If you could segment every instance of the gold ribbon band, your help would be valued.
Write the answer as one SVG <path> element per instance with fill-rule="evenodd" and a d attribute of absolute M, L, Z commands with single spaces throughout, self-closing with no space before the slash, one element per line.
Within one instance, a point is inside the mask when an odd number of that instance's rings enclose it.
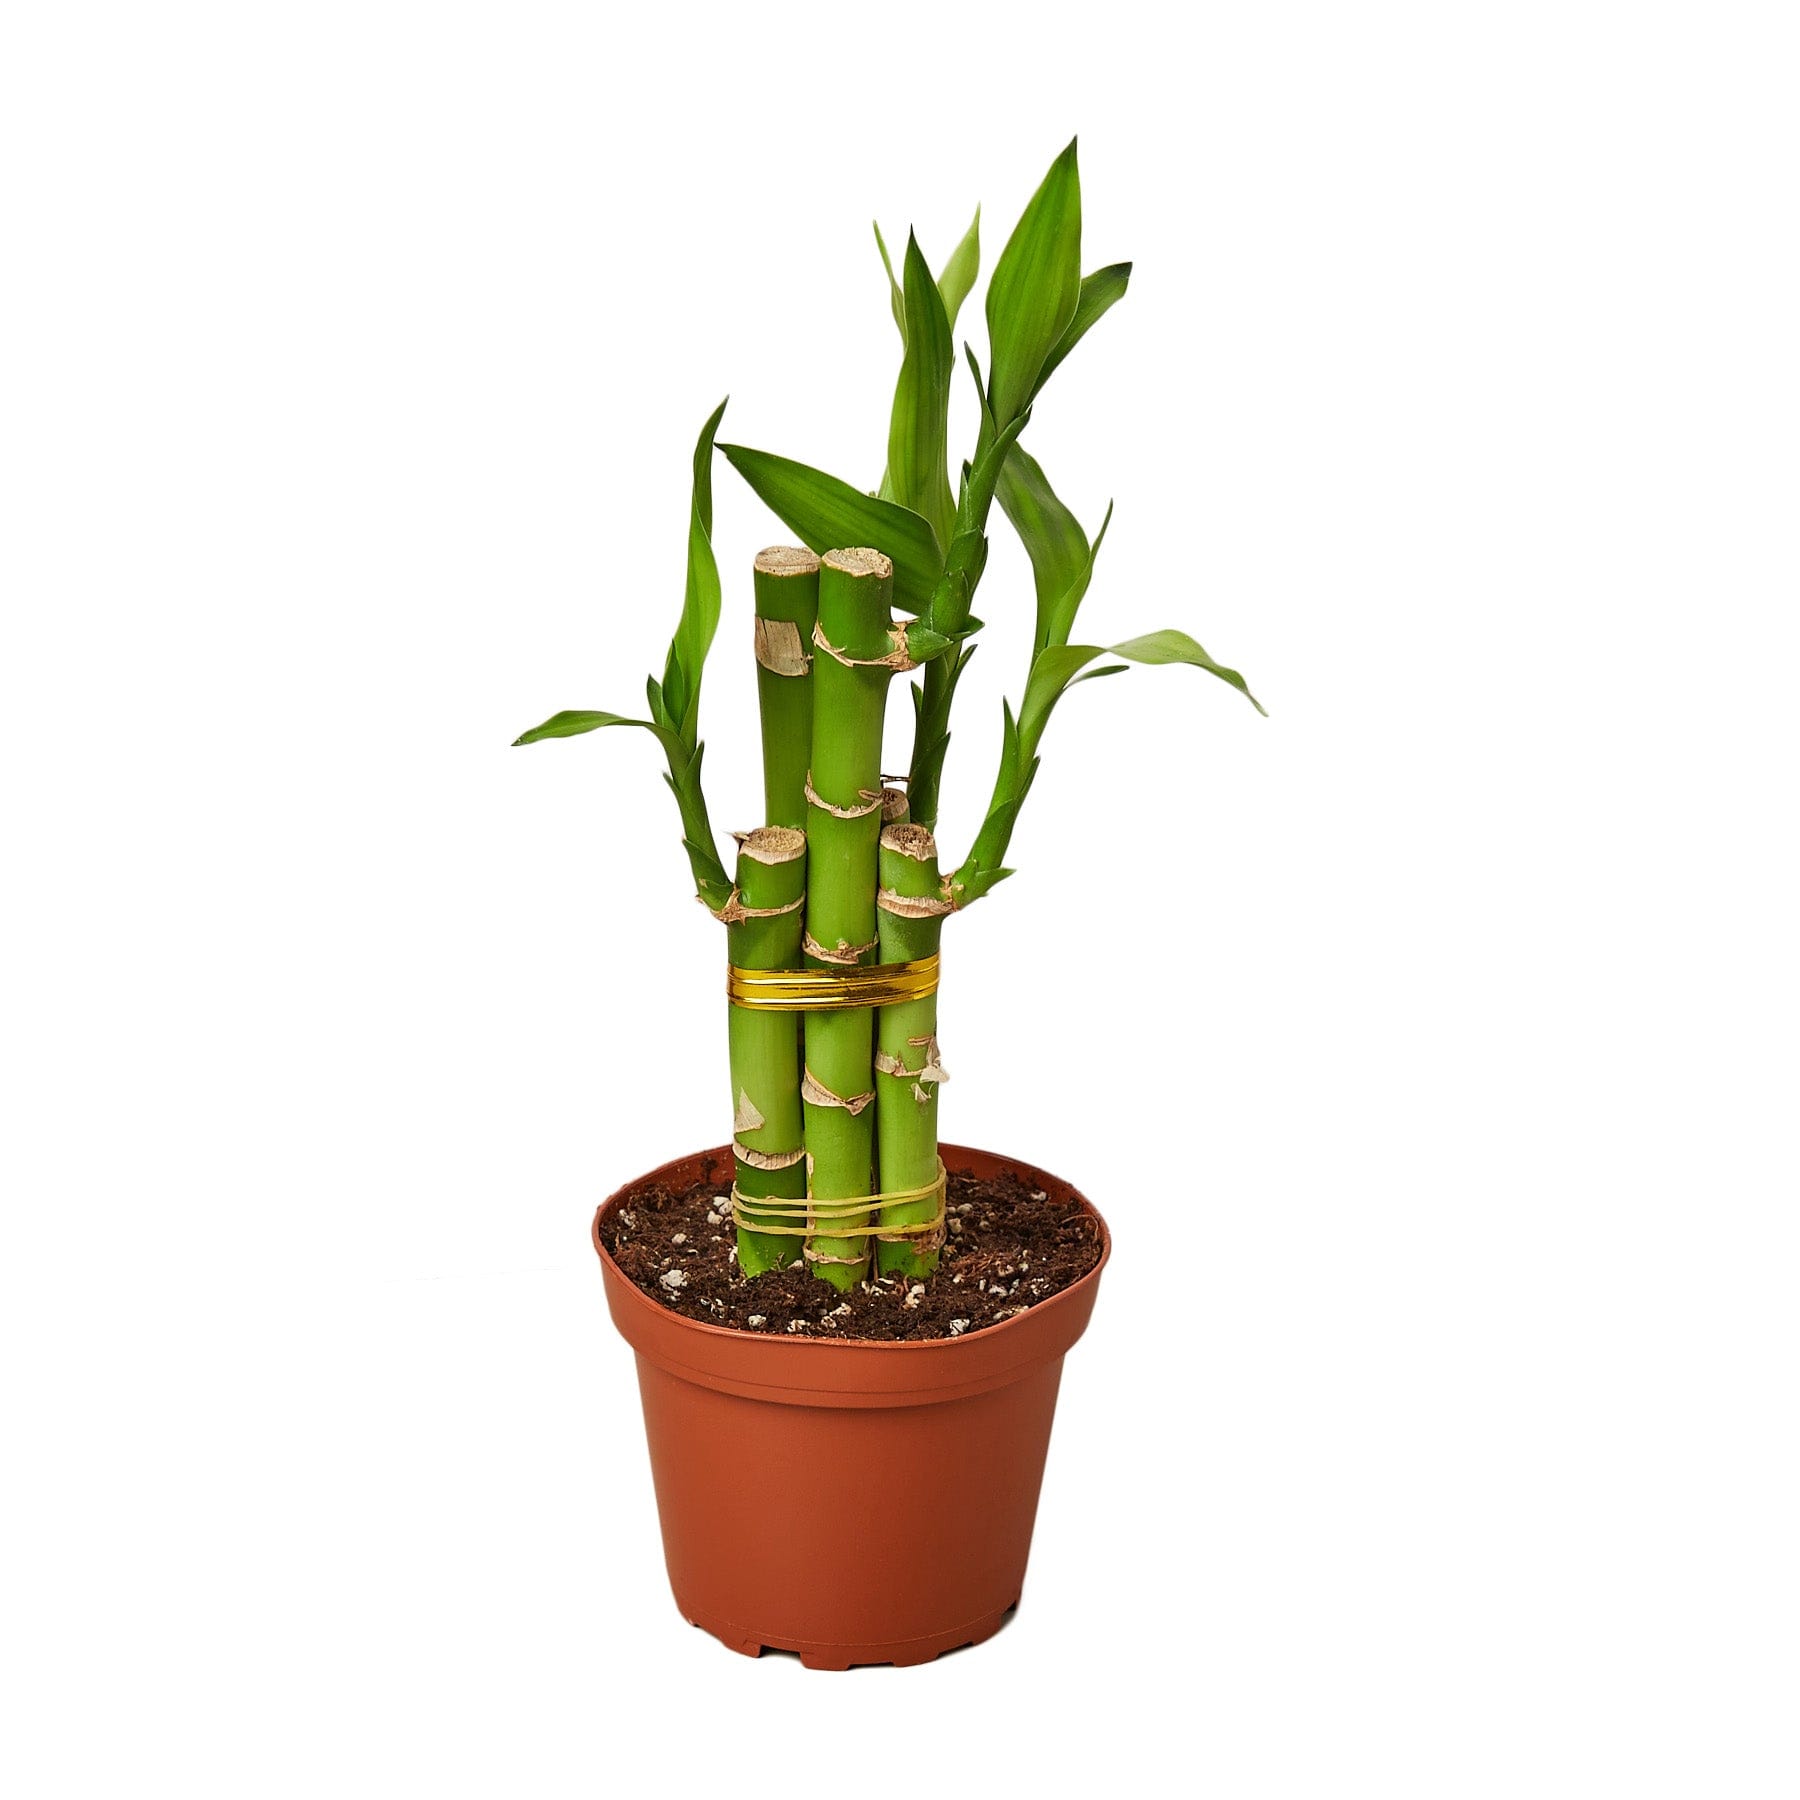
<path fill-rule="evenodd" d="M 751 1197 L 743 1195 L 735 1182 L 732 1188 L 732 1214 L 735 1225 L 759 1234 L 796 1237 L 873 1238 L 893 1242 L 924 1239 L 924 1248 L 932 1248 L 942 1241 L 946 1210 L 947 1172 L 940 1158 L 934 1180 L 920 1186 L 848 1199 L 828 1200 L 809 1197 Z M 881 1224 L 872 1216 L 887 1208 L 930 1198 L 938 1203 L 931 1218 L 908 1224 Z"/>
<path fill-rule="evenodd" d="M 728 967 L 728 998 L 733 1005 L 753 1010 L 794 1011 L 829 1011 L 892 1005 L 927 997 L 938 990 L 940 956 L 934 955 L 906 963 L 775 971 Z"/>

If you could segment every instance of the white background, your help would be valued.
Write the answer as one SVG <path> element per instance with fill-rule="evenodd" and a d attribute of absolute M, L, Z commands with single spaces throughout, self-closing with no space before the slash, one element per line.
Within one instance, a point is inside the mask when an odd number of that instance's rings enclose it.
<path fill-rule="evenodd" d="M 1135 1784 L 1220 1796 L 1792 1795 L 1800 1783 L 1795 1156 L 1797 63 L 1779 6 L 1429 5 L 972 9 L 20 5 L 0 30 L 0 552 L 4 558 L 5 1501 L 1 1774 L 19 1795 L 878 1793 Z M 619 1180 L 728 1133 L 718 932 L 693 903 L 650 740 L 619 733 L 513 752 L 510 738 L 560 706 L 635 708 L 678 611 L 691 441 L 727 391 L 726 435 L 874 482 L 898 349 L 868 219 L 942 257 L 982 201 L 987 268 L 1044 167 L 1080 130 L 1089 266 L 1135 257 L 1133 288 L 1046 391 L 1029 441 L 1088 528 L 1119 501 L 1085 619 L 1102 640 L 1178 623 L 1252 678 L 1272 717 L 1190 670 L 1137 671 L 1069 699 L 1013 849 L 1019 874 L 947 939 L 945 1132 L 1051 1165 L 1093 1195 L 1119 1239 L 1090 1336 L 1070 1358 L 1024 1608 L 989 1647 L 921 1670 L 828 1677 L 734 1658 L 677 1619 L 663 1580 L 629 1356 L 606 1322 L 586 1225 Z M 705 702 L 714 823 L 755 822 L 748 558 L 783 533 L 720 464 L 717 532 L 728 602 Z M 1028 642 L 1029 575 L 997 512 L 984 647 L 963 690 L 942 837 L 959 852 L 976 823 Z"/>

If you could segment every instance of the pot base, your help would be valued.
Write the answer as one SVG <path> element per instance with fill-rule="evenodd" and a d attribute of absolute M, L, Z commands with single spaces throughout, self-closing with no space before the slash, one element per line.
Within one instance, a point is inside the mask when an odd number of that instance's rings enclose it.
<path fill-rule="evenodd" d="M 754 1658 L 769 1650 L 791 1653 L 808 1669 L 841 1672 L 857 1666 L 884 1665 L 903 1667 L 925 1664 L 948 1652 L 979 1644 L 997 1633 L 1017 1609 L 1018 1600 L 963 1627 L 926 1636 L 894 1642 L 853 1645 L 750 1636 L 740 1626 L 710 1618 L 688 1607 L 678 1595 L 675 1602 L 683 1618 L 737 1653 Z"/>

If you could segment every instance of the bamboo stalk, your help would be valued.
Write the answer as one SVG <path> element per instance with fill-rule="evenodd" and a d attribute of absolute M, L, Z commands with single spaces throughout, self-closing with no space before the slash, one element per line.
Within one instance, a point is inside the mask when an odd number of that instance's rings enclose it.
<path fill-rule="evenodd" d="M 886 555 L 870 549 L 839 549 L 822 558 L 814 655 L 814 702 L 805 952 L 811 966 L 852 966 L 873 960 L 878 941 L 875 900 L 882 805 L 881 744 L 888 678 L 904 661 L 902 641 L 897 662 L 891 610 L 892 563 Z M 873 1022 L 868 1009 L 806 1013 L 804 1116 L 812 1195 L 821 1200 L 852 1200 L 871 1193 L 874 1161 Z M 815 1274 L 846 1291 L 867 1273 L 867 1240 L 819 1235 L 808 1240 L 806 1255 Z"/>
<path fill-rule="evenodd" d="M 812 735 L 813 694 L 811 637 L 818 613 L 819 560 L 810 550 L 778 545 L 759 552 L 754 564 L 755 633 L 765 798 L 765 823 L 805 831 L 808 821 L 804 788 Z"/>
<path fill-rule="evenodd" d="M 936 995 L 879 1009 L 876 1064 L 877 1130 L 881 1189 L 889 1192 L 930 1184 L 936 1176 L 938 1157 L 938 1089 L 946 1077 L 938 1059 Z M 935 839 L 929 829 L 919 824 L 897 824 L 883 829 L 879 849 L 879 952 L 882 963 L 909 961 L 938 954 L 942 920 L 950 905 L 942 896 Z M 936 1244 L 924 1249 L 918 1240 L 880 1238 L 876 1246 L 879 1272 L 924 1278 L 935 1270 L 939 1259 Z M 882 1208 L 877 1221 L 886 1230 L 931 1220 L 940 1202 L 933 1197 Z"/>
<path fill-rule="evenodd" d="M 734 1146 L 738 1192 L 747 1200 L 767 1195 L 798 1199 L 807 1191 L 800 1084 L 801 1061 L 799 1014 L 730 1007 L 728 1035 L 734 1110 Z M 739 838 L 736 900 L 725 913 L 731 962 L 745 969 L 792 969 L 800 966 L 807 841 L 799 829 L 762 827 Z M 800 1253 L 798 1238 L 758 1232 L 741 1224 L 736 1235 L 740 1268 L 749 1276 L 796 1261 Z M 790 1222 L 768 1215 L 767 1223 Z"/>

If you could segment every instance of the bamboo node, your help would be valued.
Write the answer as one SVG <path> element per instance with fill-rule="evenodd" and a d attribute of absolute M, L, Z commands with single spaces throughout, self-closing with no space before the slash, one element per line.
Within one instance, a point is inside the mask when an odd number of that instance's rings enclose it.
<path fill-rule="evenodd" d="M 851 668 L 875 668 L 904 673 L 919 666 L 911 657 L 904 623 L 888 627 L 888 636 L 894 648 L 882 656 L 869 658 L 857 657 L 832 644 L 824 634 L 822 626 L 815 623 L 812 635 L 813 644 L 844 667 Z"/>
<path fill-rule="evenodd" d="M 822 798 L 814 789 L 810 769 L 804 781 L 804 795 L 809 804 L 838 818 L 847 820 L 865 817 L 882 807 L 884 795 L 879 791 L 858 789 L 859 798 L 865 803 L 844 808 Z"/>
<path fill-rule="evenodd" d="M 803 931 L 802 953 L 827 964 L 846 967 L 859 965 L 863 956 L 879 944 L 879 937 L 856 945 L 840 939 L 835 946 L 828 947 L 821 944 L 807 932 Z"/>
<path fill-rule="evenodd" d="M 941 1085 L 950 1078 L 941 1065 L 939 1048 L 935 1035 L 907 1039 L 908 1047 L 922 1050 L 924 1054 L 920 1068 L 909 1067 L 904 1056 L 891 1054 L 878 1048 L 872 1064 L 878 1073 L 923 1084 Z"/>
<path fill-rule="evenodd" d="M 873 1091 L 846 1097 L 839 1095 L 819 1081 L 809 1067 L 803 1067 L 801 1095 L 803 1101 L 812 1105 L 846 1110 L 852 1117 L 860 1115 L 876 1098 Z"/>
<path fill-rule="evenodd" d="M 877 907 L 893 916 L 914 920 L 946 916 L 956 909 L 952 901 L 942 897 L 904 895 L 887 888 L 880 888 L 876 897 Z"/>
<path fill-rule="evenodd" d="M 742 904 L 740 887 L 734 885 L 726 902 L 719 908 L 708 908 L 720 922 L 728 926 L 748 920 L 783 916 L 799 910 L 805 903 L 805 894 L 782 906 L 767 908 L 751 908 Z"/>
<path fill-rule="evenodd" d="M 735 1156 L 748 1166 L 767 1171 L 775 1171 L 794 1166 L 807 1156 L 804 1147 L 790 1151 L 778 1152 L 765 1152 L 756 1150 L 745 1144 L 741 1138 L 734 1138 L 733 1147 Z"/>

